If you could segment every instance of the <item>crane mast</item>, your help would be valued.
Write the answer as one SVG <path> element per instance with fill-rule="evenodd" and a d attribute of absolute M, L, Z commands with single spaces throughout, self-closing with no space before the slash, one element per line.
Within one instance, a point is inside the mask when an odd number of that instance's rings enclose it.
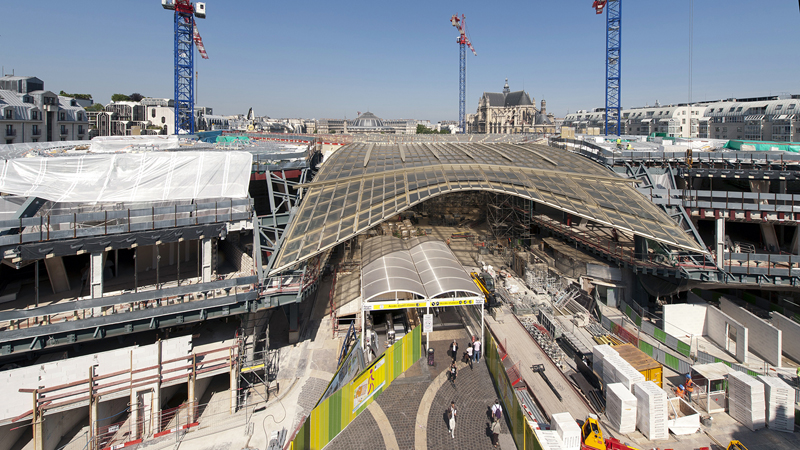
<path fill-rule="evenodd" d="M 203 58 L 208 59 L 202 40 L 197 30 L 194 17 L 205 18 L 205 3 L 199 2 L 194 4 L 189 0 L 162 0 L 162 8 L 174 11 L 174 64 L 175 134 L 187 133 L 192 135 L 195 131 L 194 108 L 194 45 L 196 44 Z"/>
<path fill-rule="evenodd" d="M 462 14 L 460 18 L 456 14 L 451 17 L 451 24 L 458 29 L 459 33 L 457 40 L 460 50 L 459 92 L 459 125 L 462 134 L 466 133 L 465 113 L 466 109 L 466 47 L 468 46 L 474 55 L 477 56 L 472 44 L 466 35 L 465 16 Z"/>
<path fill-rule="evenodd" d="M 605 7 L 607 24 L 606 29 L 606 75 L 605 86 L 606 90 L 605 103 L 605 135 L 621 135 L 621 112 L 620 99 L 621 77 L 621 0 L 595 0 L 592 5 L 597 14 L 601 14 Z"/>

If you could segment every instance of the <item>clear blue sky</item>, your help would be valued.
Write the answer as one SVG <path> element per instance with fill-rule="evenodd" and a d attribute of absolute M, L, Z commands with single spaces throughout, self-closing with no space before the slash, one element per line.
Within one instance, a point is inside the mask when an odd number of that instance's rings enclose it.
<path fill-rule="evenodd" d="M 482 91 L 500 92 L 506 77 L 513 91 L 524 88 L 538 102 L 546 98 L 549 111 L 562 118 L 567 112 L 604 105 L 605 15 L 595 15 L 590 0 L 496 2 L 479 1 L 420 2 L 208 0 L 208 18 L 197 20 L 210 60 L 195 59 L 199 75 L 198 105 L 212 106 L 217 114 L 245 113 L 252 106 L 257 114 L 273 117 L 351 118 L 368 109 L 383 118 L 456 119 L 458 108 L 458 44 L 449 16 L 463 13 L 478 56 L 468 55 L 467 112 L 474 112 Z M 154 97 L 173 98 L 173 14 L 161 8 L 159 0 L 5 1 L 0 39 L 0 63 L 6 72 L 40 77 L 48 90 L 91 94 L 96 102 L 108 103 L 112 93 L 138 93 Z M 694 5 L 693 100 L 777 94 L 783 92 L 800 93 L 798 46 L 800 12 L 795 1 L 697 0 Z M 689 1 L 628 0 L 623 3 L 622 107 L 684 102 L 688 99 Z"/>

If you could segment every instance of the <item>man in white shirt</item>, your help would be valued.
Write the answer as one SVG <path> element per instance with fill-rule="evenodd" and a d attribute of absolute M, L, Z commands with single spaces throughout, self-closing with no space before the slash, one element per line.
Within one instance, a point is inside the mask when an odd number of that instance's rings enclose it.
<path fill-rule="evenodd" d="M 479 362 L 480 358 L 481 350 L 481 341 L 476 339 L 473 345 L 473 357 L 476 363 Z"/>

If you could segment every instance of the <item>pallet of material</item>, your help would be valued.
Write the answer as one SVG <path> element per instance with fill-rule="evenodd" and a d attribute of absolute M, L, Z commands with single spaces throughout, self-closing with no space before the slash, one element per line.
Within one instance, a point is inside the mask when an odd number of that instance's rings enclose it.
<path fill-rule="evenodd" d="M 552 414 L 551 427 L 552 430 L 556 431 L 561 439 L 564 450 L 580 450 L 581 446 L 581 431 L 575 419 L 567 412 L 561 413 Z"/>
<path fill-rule="evenodd" d="M 609 384 L 618 382 L 616 371 L 616 367 L 620 365 L 624 362 L 617 354 L 613 356 L 604 357 L 602 365 L 603 369 L 603 376 L 602 380 L 605 387 Z"/>
<path fill-rule="evenodd" d="M 766 423 L 769 428 L 777 431 L 790 432 L 794 432 L 795 416 L 795 407 L 794 402 L 796 394 L 794 389 L 788 383 L 777 377 L 759 375 L 758 379 L 765 385 L 766 409 Z"/>
<path fill-rule="evenodd" d="M 612 383 L 606 386 L 607 391 L 606 398 L 606 408 L 605 413 L 613 429 L 619 433 L 626 434 L 634 432 L 636 427 L 637 411 L 637 398 L 627 387 L 620 383 Z"/>
<path fill-rule="evenodd" d="M 728 375 L 728 411 L 729 415 L 753 431 L 760 429 L 765 427 L 766 417 L 766 405 L 764 384 L 744 372 L 732 371 Z"/>
<path fill-rule="evenodd" d="M 541 445 L 542 450 L 566 450 L 564 447 L 560 437 L 556 431 L 552 430 L 534 430 L 534 432 L 539 441 Z"/>
<path fill-rule="evenodd" d="M 667 394 L 652 381 L 646 381 L 634 384 L 634 391 L 637 401 L 637 409 L 636 426 L 648 440 L 653 441 L 664 440 L 668 439 L 668 417 Z"/>
<path fill-rule="evenodd" d="M 599 380 L 603 380 L 603 360 L 607 357 L 618 355 L 616 351 L 608 344 L 598 345 L 593 347 L 592 352 L 593 357 L 592 362 L 594 371 L 597 375 Z"/>

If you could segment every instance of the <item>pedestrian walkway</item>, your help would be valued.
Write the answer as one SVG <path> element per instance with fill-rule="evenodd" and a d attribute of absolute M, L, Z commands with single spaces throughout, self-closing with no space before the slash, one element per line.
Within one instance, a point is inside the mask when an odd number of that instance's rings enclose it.
<path fill-rule="evenodd" d="M 447 448 L 470 449 L 492 449 L 489 428 L 489 408 L 497 397 L 490 375 L 483 361 L 473 365 L 473 370 L 459 358 L 470 341 L 465 330 L 449 330 L 432 333 L 430 344 L 435 353 L 436 366 L 428 366 L 426 356 L 398 378 L 360 415 L 325 448 L 333 450 L 344 449 L 438 449 Z M 458 375 L 454 383 L 448 382 L 446 370 L 452 360 L 447 348 L 454 338 L 459 342 Z M 450 436 L 446 419 L 446 413 L 451 401 L 455 401 L 458 412 L 454 438 Z M 516 449 L 505 421 L 502 425 L 500 439 L 502 449 Z"/>

